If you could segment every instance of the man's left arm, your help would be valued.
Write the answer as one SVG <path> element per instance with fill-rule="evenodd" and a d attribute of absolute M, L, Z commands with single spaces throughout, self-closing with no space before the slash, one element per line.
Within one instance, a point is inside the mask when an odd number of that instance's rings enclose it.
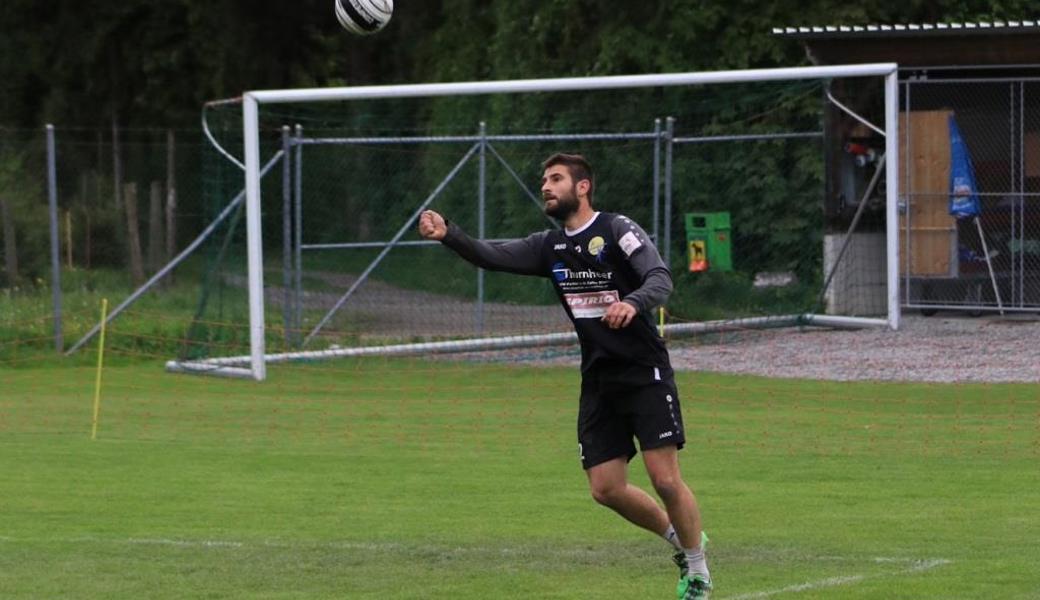
<path fill-rule="evenodd" d="M 613 232 L 622 253 L 642 282 L 638 288 L 610 307 L 603 319 L 606 324 L 614 329 L 627 326 L 638 313 L 664 304 L 673 289 L 672 281 L 670 273 L 645 231 L 636 223 L 625 217 L 617 217 L 613 223 Z"/>

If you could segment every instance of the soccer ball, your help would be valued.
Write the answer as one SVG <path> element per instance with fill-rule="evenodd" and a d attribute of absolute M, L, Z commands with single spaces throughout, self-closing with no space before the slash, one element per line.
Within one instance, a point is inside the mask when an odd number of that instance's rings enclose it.
<path fill-rule="evenodd" d="M 393 9 L 393 0 L 335 0 L 335 14 L 340 24 L 346 29 L 352 33 L 360 35 L 366 35 L 374 33 L 382 29 L 390 20 Z"/>

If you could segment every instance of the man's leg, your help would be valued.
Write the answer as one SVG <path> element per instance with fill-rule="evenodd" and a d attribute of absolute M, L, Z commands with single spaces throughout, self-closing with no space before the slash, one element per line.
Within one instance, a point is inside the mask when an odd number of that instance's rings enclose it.
<path fill-rule="evenodd" d="M 643 451 L 644 460 L 654 488 L 665 504 L 665 508 L 682 546 L 681 558 L 675 561 L 682 571 L 677 588 L 677 598 L 684 600 L 708 598 L 712 585 L 702 545 L 702 533 L 700 513 L 695 497 L 681 477 L 679 470 L 676 446 L 667 446 Z"/>
<path fill-rule="evenodd" d="M 596 502 L 610 508 L 632 523 L 662 536 L 669 526 L 669 517 L 653 498 L 643 490 L 627 482 L 627 457 L 619 457 L 591 467 L 586 470 L 591 493 Z"/>
<path fill-rule="evenodd" d="M 667 515 L 675 529 L 683 548 L 692 549 L 701 548 L 701 519 L 699 509 L 694 495 L 682 479 L 679 470 L 677 448 L 672 445 L 643 451 L 643 457 L 652 485 L 664 504 Z"/>

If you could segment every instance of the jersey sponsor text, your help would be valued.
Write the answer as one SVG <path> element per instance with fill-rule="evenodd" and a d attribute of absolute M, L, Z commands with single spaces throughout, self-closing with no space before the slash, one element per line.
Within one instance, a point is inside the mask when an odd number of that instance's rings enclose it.
<path fill-rule="evenodd" d="M 590 318 L 602 318 L 610 305 L 620 300 L 617 290 L 605 290 L 603 291 L 564 294 L 565 300 L 575 319 Z"/>

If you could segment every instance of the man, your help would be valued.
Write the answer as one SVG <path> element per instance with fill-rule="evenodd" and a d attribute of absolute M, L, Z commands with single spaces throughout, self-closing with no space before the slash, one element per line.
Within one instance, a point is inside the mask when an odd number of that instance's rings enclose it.
<path fill-rule="evenodd" d="M 676 548 L 673 559 L 681 570 L 677 592 L 679 600 L 708 598 L 712 585 L 705 558 L 699 510 L 694 496 L 681 477 L 676 453 L 685 444 L 679 401 L 667 350 L 654 325 L 651 309 L 664 303 L 672 288 L 670 273 L 644 231 L 625 216 L 597 211 L 593 208 L 594 175 L 591 166 L 581 155 L 554 154 L 543 163 L 542 193 L 545 213 L 563 223 L 564 229 L 539 232 L 522 239 L 496 243 L 475 240 L 433 210 L 420 215 L 419 232 L 426 239 L 439 240 L 468 261 L 481 268 L 550 278 L 578 334 L 582 352 L 578 431 L 579 451 L 593 498 L 636 525 L 662 536 Z M 633 437 L 638 439 L 653 487 L 664 504 L 663 510 L 649 494 L 627 482 L 627 464 L 636 453 Z"/>

